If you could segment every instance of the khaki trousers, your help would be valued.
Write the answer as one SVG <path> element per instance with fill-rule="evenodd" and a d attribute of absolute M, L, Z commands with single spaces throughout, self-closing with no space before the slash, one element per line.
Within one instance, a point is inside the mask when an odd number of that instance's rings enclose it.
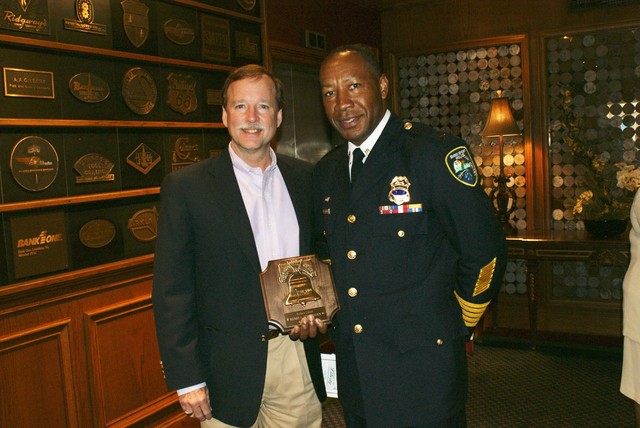
<path fill-rule="evenodd" d="M 322 410 L 311 380 L 307 363 L 303 344 L 299 341 L 291 341 L 287 335 L 283 335 L 270 340 L 268 344 L 268 354 L 265 384 L 262 401 L 257 420 L 250 428 L 321 428 Z M 214 419 L 201 421 L 201 428 L 237 428 Z M 215 401 L 215 396 L 209 398 Z"/>

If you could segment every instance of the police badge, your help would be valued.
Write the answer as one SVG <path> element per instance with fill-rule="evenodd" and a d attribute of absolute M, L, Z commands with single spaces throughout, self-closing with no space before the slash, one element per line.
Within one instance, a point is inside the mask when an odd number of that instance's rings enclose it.
<path fill-rule="evenodd" d="M 407 177 L 403 176 L 395 176 L 390 184 L 391 189 L 388 195 L 390 201 L 397 205 L 401 205 L 410 201 L 410 194 L 408 189 L 411 185 Z"/>

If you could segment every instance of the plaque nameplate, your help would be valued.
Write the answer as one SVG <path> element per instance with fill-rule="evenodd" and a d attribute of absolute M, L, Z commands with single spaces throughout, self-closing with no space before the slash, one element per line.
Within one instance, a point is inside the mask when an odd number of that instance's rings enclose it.
<path fill-rule="evenodd" d="M 17 142 L 13 148 L 11 155 L 11 173 L 17 183 L 26 190 L 34 192 L 40 191 L 49 187 L 55 180 L 57 176 L 59 165 L 59 160 L 57 152 L 50 142 L 40 137 L 34 136 L 28 136 Z"/>
<path fill-rule="evenodd" d="M 243 58 L 253 60 L 260 60 L 260 39 L 258 35 L 239 31 L 235 33 L 236 45 L 236 57 Z"/>
<path fill-rule="evenodd" d="M 267 268 L 259 275 L 268 322 L 276 326 L 283 332 L 288 332 L 293 327 L 299 324 L 300 320 L 307 315 L 312 315 L 326 323 L 330 323 L 333 316 L 340 308 L 332 276 L 329 265 L 319 260 L 315 254 L 269 261 Z"/>
<path fill-rule="evenodd" d="M 2 18 L 0 21 L 0 28 L 17 31 L 41 34 L 50 34 L 49 18 L 48 13 L 48 0 L 5 0 L 0 2 Z"/>
<path fill-rule="evenodd" d="M 34 98 L 51 99 L 55 99 L 54 80 L 54 76 L 53 72 L 20 69 L 3 67 L 4 85 L 4 95 L 8 97 L 17 97 Z"/>
<path fill-rule="evenodd" d="M 107 26 L 104 24 L 94 23 L 95 15 L 95 9 L 92 0 L 76 0 L 75 4 L 76 20 L 65 17 L 63 21 L 65 29 L 99 35 L 106 35 L 107 31 Z"/>
<path fill-rule="evenodd" d="M 149 34 L 149 20 L 148 15 L 149 11 L 149 7 L 140 1 L 136 0 L 122 0 L 121 4 L 123 11 L 123 24 L 125 33 L 130 42 L 137 48 L 141 47 L 146 41 Z"/>
<path fill-rule="evenodd" d="M 230 62 L 231 58 L 230 30 L 229 21 L 225 19 L 209 15 L 201 15 L 201 35 L 202 39 L 201 48 L 202 58 L 214 62 Z"/>
<path fill-rule="evenodd" d="M 250 11 L 254 9 L 256 4 L 256 0 L 238 0 L 238 4 L 245 10 Z"/>
<path fill-rule="evenodd" d="M 170 19 L 164 22 L 163 27 L 164 33 L 168 40 L 178 45 L 188 45 L 194 42 L 195 36 L 195 30 L 189 23 L 181 19 Z"/>
<path fill-rule="evenodd" d="M 115 181 L 115 175 L 111 172 L 115 164 L 105 157 L 95 153 L 90 153 L 83 156 L 76 161 L 74 165 L 74 169 L 79 175 L 76 179 L 76 183 L 80 184 L 85 183 L 106 182 Z"/>
<path fill-rule="evenodd" d="M 61 270 L 68 267 L 68 257 L 66 240 L 65 217 L 62 211 L 43 214 L 10 217 L 10 224 L 14 274 L 17 279 Z"/>
<path fill-rule="evenodd" d="M 137 240 L 141 242 L 149 242 L 155 240 L 157 235 L 157 226 L 158 214 L 157 209 L 154 207 L 150 209 L 143 209 L 136 212 L 128 221 L 128 228 L 132 236 Z"/>
<path fill-rule="evenodd" d="M 135 113 L 141 115 L 145 115 L 151 112 L 155 106 L 157 98 L 157 90 L 155 82 L 150 74 L 145 70 L 139 67 L 135 67 L 128 70 L 123 77 L 122 88 L 122 92 L 126 105 Z"/>
<path fill-rule="evenodd" d="M 108 83 L 98 76 L 91 73 L 78 73 L 69 79 L 69 89 L 73 96 L 82 101 L 88 103 L 98 103 L 107 99 L 110 93 L 110 89 Z"/>
<path fill-rule="evenodd" d="M 153 168 L 156 165 L 161 161 L 161 156 L 150 147 L 144 143 L 140 143 L 126 159 L 127 164 L 128 164 L 143 174 L 148 174 Z"/>
<path fill-rule="evenodd" d="M 113 241 L 116 235 L 116 226 L 111 222 L 104 219 L 93 219 L 84 224 L 80 229 L 78 234 L 80 242 L 85 246 L 89 248 L 96 249 L 104 247 Z"/>
<path fill-rule="evenodd" d="M 175 73 L 171 73 L 167 76 L 168 86 L 168 97 L 167 102 L 171 109 L 184 115 L 192 112 L 196 110 L 198 105 L 196 90 L 196 81 L 191 75 Z"/>

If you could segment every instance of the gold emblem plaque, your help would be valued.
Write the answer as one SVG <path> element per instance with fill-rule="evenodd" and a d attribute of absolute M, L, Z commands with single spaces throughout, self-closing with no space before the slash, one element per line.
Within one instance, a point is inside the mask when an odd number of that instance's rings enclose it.
<path fill-rule="evenodd" d="M 150 74 L 145 70 L 139 67 L 135 67 L 130 69 L 124 74 L 122 84 L 122 92 L 126 105 L 135 113 L 141 115 L 145 115 L 151 112 L 155 105 L 157 98 L 157 88 L 155 82 Z"/>
<path fill-rule="evenodd" d="M 58 173 L 59 161 L 57 153 L 54 147 L 46 140 L 40 137 L 34 136 L 28 136 L 17 142 L 13 148 L 11 155 L 11 172 L 15 180 L 20 186 L 26 190 L 34 192 L 42 191 L 50 186 L 55 180 Z"/>
<path fill-rule="evenodd" d="M 288 332 L 293 327 L 299 324 L 300 320 L 307 315 L 313 315 L 326 323 L 330 323 L 333 316 L 340 308 L 336 293 L 335 287 L 329 265 L 319 260 L 316 255 L 309 255 L 270 261 L 265 271 L 260 274 L 260 280 L 268 322 L 278 327 L 281 331 Z"/>

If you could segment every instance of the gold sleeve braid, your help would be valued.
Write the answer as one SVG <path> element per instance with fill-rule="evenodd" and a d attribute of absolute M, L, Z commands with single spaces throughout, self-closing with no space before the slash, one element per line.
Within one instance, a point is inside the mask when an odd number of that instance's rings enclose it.
<path fill-rule="evenodd" d="M 490 301 L 478 304 L 469 302 L 460 297 L 458 293 L 454 291 L 454 293 L 462 310 L 463 321 L 467 327 L 475 327 L 479 321 L 490 302 Z M 481 269 L 472 295 L 474 297 L 488 290 L 489 289 L 495 268 L 496 258 L 495 258 Z"/>

